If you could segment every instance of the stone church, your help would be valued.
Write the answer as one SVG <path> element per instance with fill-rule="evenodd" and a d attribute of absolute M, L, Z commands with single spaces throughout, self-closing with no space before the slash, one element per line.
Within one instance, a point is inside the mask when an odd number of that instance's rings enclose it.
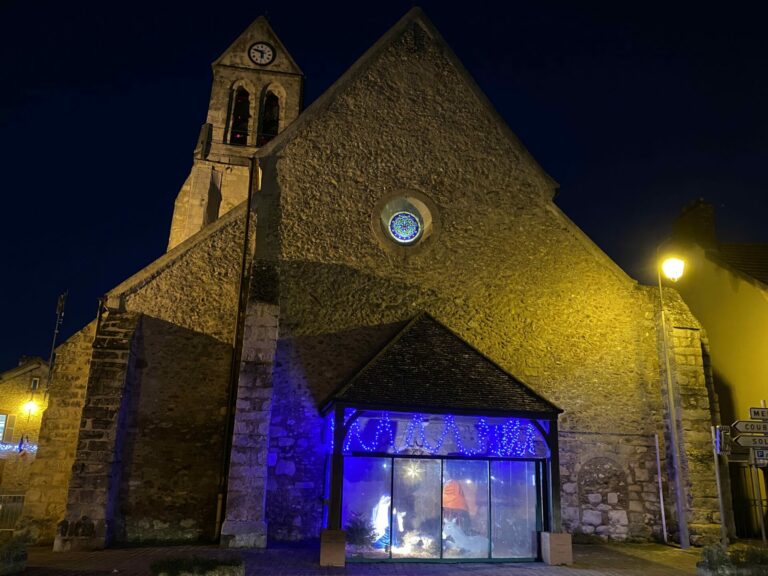
<path fill-rule="evenodd" d="M 265 19 L 259 18 L 214 62 L 211 99 L 189 174 L 176 199 L 167 252 L 105 295 L 99 316 L 58 348 L 21 525 L 41 543 L 58 538 L 91 547 L 144 542 L 217 541 L 230 546 L 263 546 L 282 541 L 317 541 L 324 530 L 345 532 L 347 559 L 539 559 L 541 533 L 563 531 L 620 540 L 665 538 L 700 543 L 718 533 L 720 520 L 709 431 L 716 413 L 705 334 L 673 289 L 665 288 L 661 313 L 658 287 L 641 286 L 607 257 L 554 203 L 558 186 L 518 140 L 424 14 L 413 8 L 317 100 L 302 111 L 303 73 Z"/>

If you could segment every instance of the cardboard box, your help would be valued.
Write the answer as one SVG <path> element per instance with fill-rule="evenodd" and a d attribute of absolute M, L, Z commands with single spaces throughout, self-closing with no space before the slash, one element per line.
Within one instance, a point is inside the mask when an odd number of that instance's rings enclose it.
<path fill-rule="evenodd" d="M 346 558 L 345 539 L 345 531 L 341 530 L 335 530 L 325 529 L 321 531 L 320 554 L 320 566 L 344 567 Z"/>
<path fill-rule="evenodd" d="M 571 534 L 565 533 L 561 533 L 541 532 L 541 538 L 542 558 L 545 563 L 549 565 L 569 565 L 573 564 L 572 542 Z"/>

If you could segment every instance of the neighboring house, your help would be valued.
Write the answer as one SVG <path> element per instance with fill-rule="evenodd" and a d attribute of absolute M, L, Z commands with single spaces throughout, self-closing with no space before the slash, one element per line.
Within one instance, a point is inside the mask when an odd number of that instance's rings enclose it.
<path fill-rule="evenodd" d="M 42 358 L 24 357 L 17 367 L 0 373 L 0 495 L 22 494 L 26 491 L 30 466 L 35 457 L 42 414 L 46 406 L 44 390 L 47 381 L 48 365 Z"/>
<path fill-rule="evenodd" d="M 688 306 L 703 325 L 708 335 L 711 351 L 711 363 L 720 404 L 722 420 L 726 424 L 749 419 L 749 407 L 760 407 L 762 401 L 768 401 L 768 243 L 729 243 L 717 242 L 714 207 L 700 199 L 687 207 L 674 224 L 673 238 L 686 262 L 685 273 L 677 283 L 676 287 Z M 742 536 L 759 536 L 756 495 L 748 469 L 740 462 L 731 466 L 734 508 L 738 533 Z M 734 460 L 743 460 L 749 451 L 735 447 Z M 760 490 L 765 500 L 765 483 Z"/>
<path fill-rule="evenodd" d="M 517 139 L 422 12 L 414 8 L 305 111 L 300 111 L 303 75 L 265 19 L 258 18 L 213 65 L 212 96 L 189 176 L 176 200 L 167 253 L 107 293 L 98 318 L 59 346 L 41 438 L 27 493 L 24 527 L 40 541 L 52 541 L 56 530 L 95 548 L 113 543 L 216 540 L 231 546 L 266 546 L 268 541 L 314 541 L 328 530 L 346 529 L 348 557 L 390 560 L 422 558 L 534 559 L 540 556 L 537 532 L 566 530 L 618 540 L 662 537 L 659 473 L 672 536 L 687 527 L 697 544 L 719 535 L 709 428 L 716 418 L 699 325 L 672 289 L 665 299 L 670 322 L 668 367 L 659 312 L 659 290 L 633 281 L 566 217 L 553 201 L 557 185 Z M 683 427 L 679 455 L 670 441 L 675 422 Z M 668 407 L 667 376 L 682 402 Z"/>

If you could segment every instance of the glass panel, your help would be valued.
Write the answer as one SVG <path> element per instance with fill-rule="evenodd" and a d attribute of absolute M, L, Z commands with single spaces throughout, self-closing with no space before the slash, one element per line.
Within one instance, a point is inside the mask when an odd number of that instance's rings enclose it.
<path fill-rule="evenodd" d="M 492 461 L 491 466 L 491 506 L 492 528 L 492 558 L 535 558 L 537 554 L 537 511 L 538 507 L 536 466 L 534 462 L 516 461 Z"/>
<path fill-rule="evenodd" d="M 392 558 L 440 558 L 440 523 L 441 511 L 440 492 L 441 460 L 415 459 L 394 459 L 393 496 L 393 519 Z"/>
<path fill-rule="evenodd" d="M 346 553 L 348 558 L 366 558 L 385 559 L 389 557 L 390 536 L 391 472 L 391 458 L 357 457 L 345 457 L 344 464 L 342 508 L 342 525 L 346 533 Z"/>
<path fill-rule="evenodd" d="M 442 496 L 443 514 L 443 557 L 448 558 L 489 558 L 488 520 L 488 473 L 488 461 L 456 460 L 444 460 Z"/>

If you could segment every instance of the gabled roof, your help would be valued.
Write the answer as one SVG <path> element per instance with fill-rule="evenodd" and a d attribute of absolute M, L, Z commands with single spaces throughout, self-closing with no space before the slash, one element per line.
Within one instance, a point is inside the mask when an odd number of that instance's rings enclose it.
<path fill-rule="evenodd" d="M 433 41 L 439 44 L 443 52 L 451 62 L 484 108 L 492 115 L 507 137 L 531 162 L 551 185 L 553 191 L 560 186 L 539 164 L 509 127 L 431 22 L 420 8 L 414 7 L 408 12 L 368 50 L 333 84 L 304 111 L 301 115 L 276 137 L 258 151 L 256 155 L 260 157 L 273 154 L 281 149 L 288 143 L 310 123 L 327 109 L 340 93 L 353 83 L 357 78 L 365 73 L 374 61 L 388 48 L 414 26 L 418 26 Z"/>
<path fill-rule="evenodd" d="M 727 264 L 741 273 L 761 282 L 768 286 L 768 244 L 750 243 L 720 243 L 717 250 L 714 255 Z"/>
<path fill-rule="evenodd" d="M 446 410 L 511 413 L 552 417 L 563 411 L 542 397 L 426 313 L 413 319 L 390 343 L 344 386 L 331 397 L 330 401 L 371 406 L 401 407 L 407 410 Z"/>
<path fill-rule="evenodd" d="M 15 367 L 0 373 L 0 380 L 9 380 L 17 377 L 31 371 L 41 368 L 47 369 L 48 365 L 47 362 L 40 357 L 28 357 L 22 358 L 19 365 Z"/>
<path fill-rule="evenodd" d="M 260 69 L 247 58 L 247 50 L 256 41 L 266 41 L 272 44 L 277 52 L 275 60 L 265 71 L 276 71 L 284 73 L 304 75 L 274 31 L 265 16 L 259 16 L 211 65 L 215 67 L 220 65 Z"/>

